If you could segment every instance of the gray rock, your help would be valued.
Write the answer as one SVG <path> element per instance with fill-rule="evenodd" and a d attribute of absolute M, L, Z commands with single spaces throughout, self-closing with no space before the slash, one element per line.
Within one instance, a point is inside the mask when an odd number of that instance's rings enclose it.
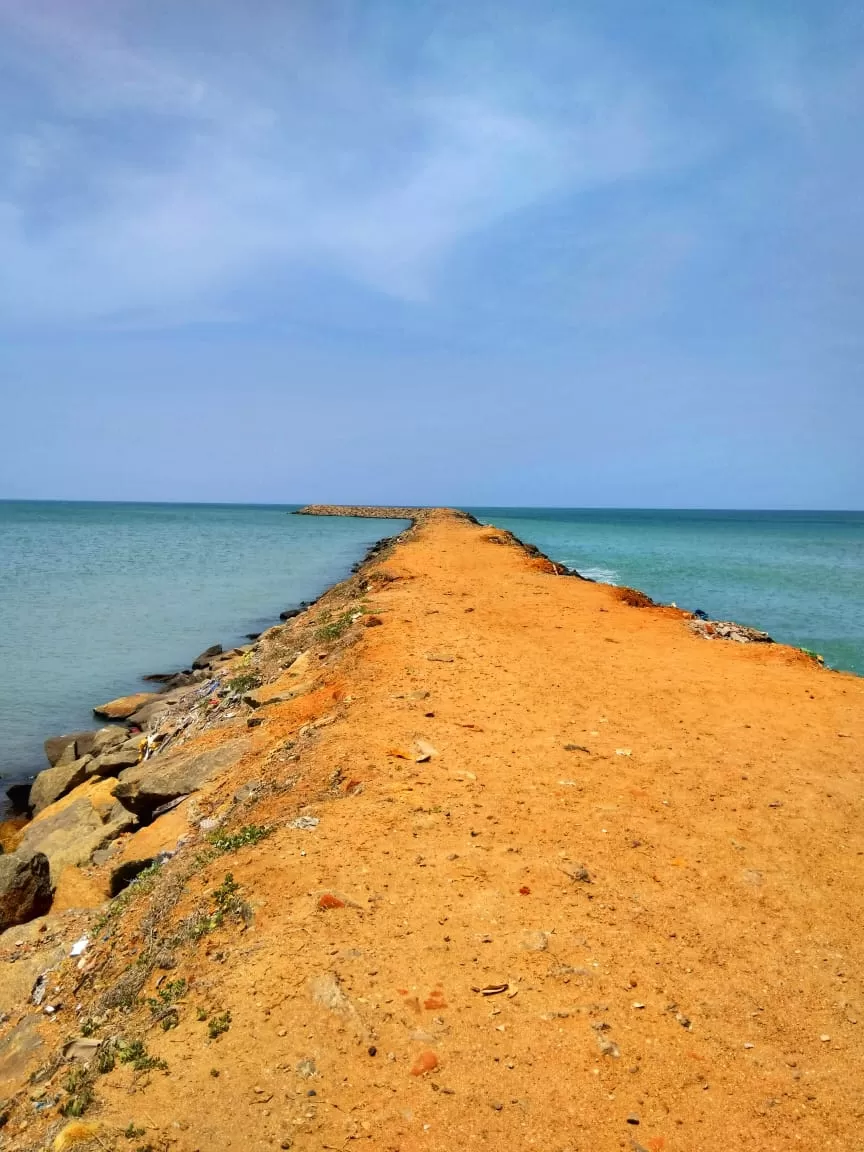
<path fill-rule="evenodd" d="M 154 758 L 122 772 L 113 793 L 126 808 L 145 819 L 149 818 L 156 808 L 176 798 L 196 791 L 219 773 L 235 764 L 249 748 L 249 741 L 239 737 L 209 750 L 181 749 L 166 756 Z"/>
<path fill-rule="evenodd" d="M 216 644 L 203 651 L 192 663 L 193 670 L 206 668 L 212 662 L 213 658 L 222 654 L 223 648 L 221 644 Z"/>
<path fill-rule="evenodd" d="M 89 862 L 94 852 L 104 847 L 119 835 L 135 826 L 138 822 L 133 815 L 119 804 L 95 806 L 88 796 L 84 796 L 33 822 L 25 828 L 19 850 L 20 854 L 44 853 L 50 863 L 51 873 L 56 880 L 65 868 Z"/>
<path fill-rule="evenodd" d="M 71 759 L 75 759 L 79 756 L 75 747 L 77 739 L 89 737 L 93 734 L 88 731 L 82 731 L 49 738 L 43 743 L 46 756 L 50 765 L 55 766 L 70 746 L 72 746 L 72 754 Z"/>
<path fill-rule="evenodd" d="M 117 725 L 111 725 L 102 728 L 95 732 L 88 751 L 94 756 L 98 756 L 124 743 L 128 738 L 128 731 L 125 726 Z"/>
<path fill-rule="evenodd" d="M 123 770 L 137 765 L 141 758 L 142 750 L 140 742 L 130 742 L 115 750 L 107 752 L 93 760 L 88 767 L 87 775 L 103 777 L 117 776 Z"/>
<path fill-rule="evenodd" d="M 55 766 L 40 773 L 36 778 L 31 788 L 30 803 L 35 815 L 85 781 L 88 776 L 88 766 L 92 760 L 89 755 L 68 763 L 60 762 Z"/>
<path fill-rule="evenodd" d="M 41 852 L 29 853 L 21 847 L 17 853 L 0 856 L 0 933 L 15 925 L 21 924 L 44 914 L 51 908 L 52 895 L 49 861 Z"/>

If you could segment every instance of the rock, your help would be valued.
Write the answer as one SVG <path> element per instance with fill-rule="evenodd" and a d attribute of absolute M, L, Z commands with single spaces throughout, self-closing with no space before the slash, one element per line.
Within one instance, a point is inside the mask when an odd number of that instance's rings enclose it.
<path fill-rule="evenodd" d="M 160 683 L 164 684 L 172 680 L 179 673 L 175 672 L 170 673 L 160 673 L 143 675 L 141 678 L 144 682 Z"/>
<path fill-rule="evenodd" d="M 0 1100 L 6 1099 L 20 1090 L 22 1083 L 26 1083 L 29 1075 L 35 1068 L 37 1060 L 40 1056 L 43 1043 L 39 1030 L 40 1020 L 36 1013 L 26 1016 L 9 1032 L 0 1041 Z"/>
<path fill-rule="evenodd" d="M 196 791 L 220 772 L 234 765 L 244 754 L 249 746 L 249 741 L 239 737 L 207 750 L 197 750 L 193 747 L 186 747 L 164 757 L 157 757 L 123 771 L 113 793 L 125 807 L 147 820 L 156 808 L 176 798 Z"/>
<path fill-rule="evenodd" d="M 76 759 L 79 755 L 75 746 L 78 739 L 82 739 L 94 735 L 88 731 L 65 734 L 49 738 L 43 743 L 46 756 L 50 765 L 55 766 L 70 746 L 73 746 L 71 759 Z"/>
<path fill-rule="evenodd" d="M 300 615 L 303 610 L 300 608 L 293 608 L 282 612 L 278 615 L 280 620 L 285 621 L 296 617 Z"/>
<path fill-rule="evenodd" d="M 52 894 L 49 861 L 45 855 L 39 852 L 28 852 L 23 846 L 17 853 L 0 856 L 0 933 L 13 926 L 24 923 L 46 913 L 51 908 Z"/>
<path fill-rule="evenodd" d="M 61 763 L 38 774 L 31 788 L 30 795 L 30 803 L 35 813 L 38 813 L 85 781 L 88 774 L 88 766 L 93 758 L 85 756 L 70 763 Z"/>
<path fill-rule="evenodd" d="M 411 1068 L 411 1075 L 415 1077 L 419 1077 L 436 1070 L 439 1065 L 438 1055 L 429 1049 L 420 1053 L 415 1060 Z"/>
<path fill-rule="evenodd" d="M 128 732 L 125 726 L 119 725 L 112 725 L 101 728 L 94 733 L 88 752 L 95 757 L 100 755 L 124 743 L 128 738 Z"/>
<path fill-rule="evenodd" d="M 101 718 L 119 720 L 127 719 L 146 705 L 160 699 L 157 693 L 142 692 L 115 699 L 93 709 L 94 715 Z"/>
<path fill-rule="evenodd" d="M 140 762 L 143 750 L 146 745 L 146 739 L 140 738 L 128 742 L 115 751 L 107 752 L 91 761 L 87 770 L 87 776 L 111 777 L 118 776 L 122 770 L 135 766 Z"/>
<path fill-rule="evenodd" d="M 49 858 L 52 876 L 58 880 L 64 868 L 89 862 L 94 852 L 104 847 L 119 835 L 135 826 L 137 822 L 133 815 L 116 802 L 112 794 L 116 782 L 91 779 L 40 812 L 24 830 L 19 850 L 21 854 L 40 852 Z"/>
<path fill-rule="evenodd" d="M 192 670 L 205 669 L 211 662 L 213 658 L 223 653 L 223 648 L 221 644 L 216 644 L 203 651 L 192 663 Z"/>
<path fill-rule="evenodd" d="M 526 932 L 522 941 L 522 948 L 527 951 L 540 952 L 547 951 L 549 943 L 549 935 L 545 931 L 539 930 Z"/>
<path fill-rule="evenodd" d="M 15 783 L 6 790 L 6 794 L 12 813 L 18 815 L 22 815 L 30 812 L 30 794 L 32 783 Z"/>

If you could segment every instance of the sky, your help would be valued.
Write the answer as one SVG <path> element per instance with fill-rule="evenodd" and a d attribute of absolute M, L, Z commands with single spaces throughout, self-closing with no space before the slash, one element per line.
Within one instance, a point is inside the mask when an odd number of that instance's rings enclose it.
<path fill-rule="evenodd" d="M 243 0 L 0 0 L 0 498 L 654 507 L 864 508 L 864 147 L 864 8 L 838 0 Z"/>

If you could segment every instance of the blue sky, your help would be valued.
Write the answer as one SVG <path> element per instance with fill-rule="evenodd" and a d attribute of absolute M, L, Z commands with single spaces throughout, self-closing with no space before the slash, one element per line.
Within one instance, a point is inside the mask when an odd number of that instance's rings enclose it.
<path fill-rule="evenodd" d="M 473 0 L 0 0 L 0 382 L 3 418 L 0 497 L 719 507 L 864 507 L 862 346 L 864 14 L 859 4 L 832 2 Z"/>

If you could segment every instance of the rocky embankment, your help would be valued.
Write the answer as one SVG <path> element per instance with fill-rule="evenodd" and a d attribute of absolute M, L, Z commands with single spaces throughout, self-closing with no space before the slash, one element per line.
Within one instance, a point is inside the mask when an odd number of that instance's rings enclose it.
<path fill-rule="evenodd" d="M 863 1057 L 864 986 L 856 965 L 864 876 L 864 834 L 860 829 L 864 681 L 826 671 L 798 651 L 769 643 L 705 643 L 691 616 L 627 590 L 561 577 L 562 568 L 507 534 L 456 513 L 432 511 L 325 596 L 239 650 L 203 653 L 198 668 L 155 679 L 164 691 L 112 703 L 113 723 L 47 742 L 50 765 L 33 785 L 32 818 L 0 865 L 6 931 L 0 931 L 0 1149 L 177 1152 L 245 1145 L 315 1152 L 322 1148 L 631 1147 L 652 1151 L 855 1147 L 860 1125 L 854 1069 Z"/>
<path fill-rule="evenodd" d="M 413 522 L 421 519 L 431 511 L 429 508 L 409 507 L 359 506 L 321 505 L 306 505 L 292 513 L 296 515 L 329 516 L 344 516 L 364 518 L 408 519 Z"/>

